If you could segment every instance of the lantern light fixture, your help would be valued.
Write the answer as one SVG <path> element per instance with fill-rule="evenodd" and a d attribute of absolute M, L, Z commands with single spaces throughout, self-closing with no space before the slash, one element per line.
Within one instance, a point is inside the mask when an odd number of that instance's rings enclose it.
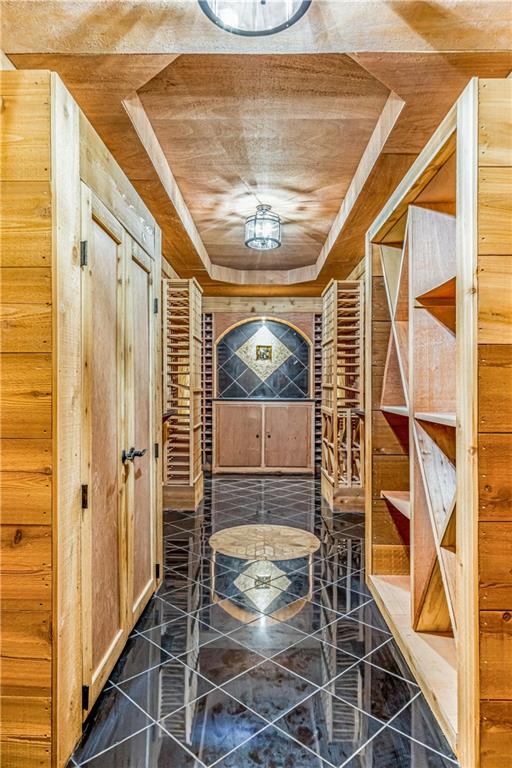
<path fill-rule="evenodd" d="M 234 34 L 246 36 L 261 36 L 274 34 L 290 27 L 298 21 L 306 12 L 311 4 L 311 0 L 198 0 L 200 7 L 210 20 L 223 30 Z"/>
<path fill-rule="evenodd" d="M 250 248 L 262 251 L 271 250 L 281 246 L 281 220 L 279 215 L 271 210 L 271 205 L 259 204 L 256 208 L 256 212 L 251 216 L 246 219 L 245 228 L 245 245 Z"/>

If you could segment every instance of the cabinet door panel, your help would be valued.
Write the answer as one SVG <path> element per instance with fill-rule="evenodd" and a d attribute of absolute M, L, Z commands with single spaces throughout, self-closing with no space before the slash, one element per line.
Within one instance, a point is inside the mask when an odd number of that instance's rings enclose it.
<path fill-rule="evenodd" d="M 88 264 L 82 275 L 83 336 L 82 341 L 83 369 L 83 478 L 88 487 L 88 502 L 82 525 L 82 571 L 83 683 L 91 688 L 91 702 L 96 697 L 121 649 L 126 637 L 125 584 L 125 526 L 123 504 L 123 477 L 120 457 L 121 447 L 123 359 L 122 297 L 123 233 L 117 222 L 87 189 L 84 193 L 84 212 L 83 225 L 89 246 Z"/>
<path fill-rule="evenodd" d="M 131 242 L 128 263 L 128 283 L 126 307 L 126 402 L 128 429 L 126 448 L 134 447 L 138 450 L 146 451 L 143 456 L 135 458 L 133 462 L 127 462 L 128 483 L 127 498 L 128 542 L 128 580 L 129 620 L 130 626 L 136 620 L 155 586 L 155 520 L 154 449 L 152 441 L 153 396 L 154 378 L 153 372 L 154 354 L 154 315 L 152 309 L 152 262 L 136 244 Z"/>
<path fill-rule="evenodd" d="M 228 403 L 215 403 L 216 427 L 215 431 L 216 437 L 215 443 L 216 463 L 218 468 L 254 467 L 260 467 L 262 462 L 262 409 L 260 404 Z"/>
<path fill-rule="evenodd" d="M 265 427 L 264 460 L 265 466 L 271 469 L 281 468 L 285 469 L 290 468 L 309 470 L 312 466 L 312 410 L 310 404 L 282 403 L 284 404 L 265 404 Z"/>

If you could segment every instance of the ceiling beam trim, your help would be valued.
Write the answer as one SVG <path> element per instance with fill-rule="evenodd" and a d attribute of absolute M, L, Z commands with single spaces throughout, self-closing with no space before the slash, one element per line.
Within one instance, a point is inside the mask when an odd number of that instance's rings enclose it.
<path fill-rule="evenodd" d="M 206 269 L 211 276 L 212 265 L 210 259 L 188 208 L 184 200 L 164 153 L 137 93 L 133 93 L 121 102 L 150 160 L 191 241 Z"/>

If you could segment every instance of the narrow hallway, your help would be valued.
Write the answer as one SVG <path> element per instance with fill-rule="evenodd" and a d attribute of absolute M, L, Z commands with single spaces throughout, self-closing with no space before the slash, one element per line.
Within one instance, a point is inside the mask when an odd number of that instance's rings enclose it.
<path fill-rule="evenodd" d="M 321 501 L 317 480 L 285 477 L 226 476 L 206 481 L 204 501 L 197 512 L 164 512 L 165 573 L 163 583 L 138 622 L 87 723 L 82 741 L 69 764 L 97 768 L 136 768 L 144 766 L 243 768 L 362 768 L 370 764 L 376 768 L 447 768 L 458 764 L 364 583 L 363 515 L 359 513 L 332 513 Z M 286 526 L 293 531 L 274 536 L 268 525 Z M 246 531 L 218 535 L 229 528 L 259 526 Z M 209 542 L 215 533 L 216 551 Z"/>

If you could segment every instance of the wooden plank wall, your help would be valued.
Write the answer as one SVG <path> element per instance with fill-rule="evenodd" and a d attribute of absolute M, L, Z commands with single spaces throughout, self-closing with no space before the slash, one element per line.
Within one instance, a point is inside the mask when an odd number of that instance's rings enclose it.
<path fill-rule="evenodd" d="M 1 318 L 2 340 L 1 443 L 2 455 L 1 478 L 2 506 L 1 537 L 1 658 L 2 764 L 11 768 L 51 765 L 52 661 L 52 475 L 54 470 L 52 447 L 52 217 L 51 166 L 51 82 L 49 72 L 0 72 L 2 101 L 1 150 Z"/>
<path fill-rule="evenodd" d="M 478 507 L 480 692 L 480 768 L 504 767 L 512 752 L 512 416 L 512 80 L 480 80 L 478 92 L 478 238 L 477 242 L 478 308 L 478 463 L 479 503 Z"/>

